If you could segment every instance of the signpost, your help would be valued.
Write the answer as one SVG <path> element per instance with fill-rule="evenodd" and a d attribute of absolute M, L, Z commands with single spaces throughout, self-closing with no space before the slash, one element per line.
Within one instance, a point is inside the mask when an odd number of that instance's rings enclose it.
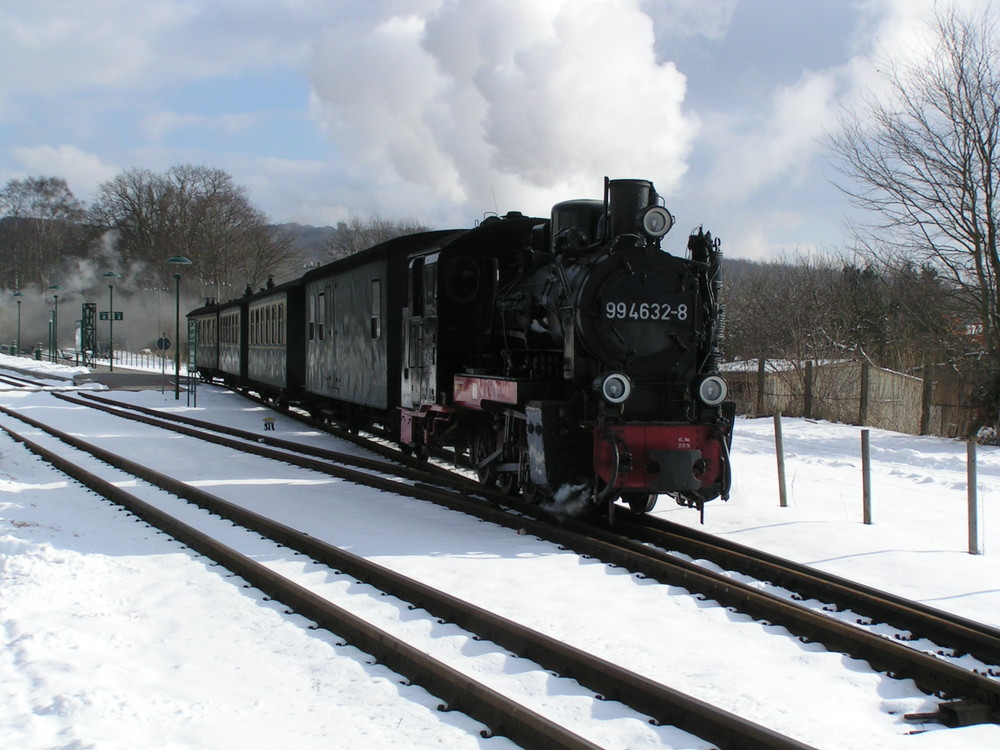
<path fill-rule="evenodd" d="M 197 323 L 189 319 L 187 331 L 188 346 L 186 371 L 188 384 L 187 397 L 187 405 L 197 407 L 197 379 L 191 374 L 195 371 L 197 364 Z"/>
<path fill-rule="evenodd" d="M 161 361 L 161 394 L 165 393 L 165 364 L 166 360 L 165 353 L 170 349 L 171 341 L 164 335 L 157 339 L 156 345 Z"/>

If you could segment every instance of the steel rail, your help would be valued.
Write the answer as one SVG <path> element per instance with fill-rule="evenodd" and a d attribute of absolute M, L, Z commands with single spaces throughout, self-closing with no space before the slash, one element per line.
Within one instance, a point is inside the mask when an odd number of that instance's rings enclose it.
<path fill-rule="evenodd" d="M 579 750 L 599 750 L 599 746 L 454 669 L 428 656 L 412 646 L 274 572 L 264 566 L 107 481 L 76 465 L 67 459 L 5 426 L 0 426 L 15 440 L 91 490 L 125 508 L 143 520 L 236 574 L 269 596 L 374 657 L 382 664 L 445 700 L 440 710 L 458 710 L 485 724 L 490 730 L 482 735 L 500 734 L 527 748 Z"/>
<path fill-rule="evenodd" d="M 519 624 L 452 596 L 199 489 L 19 414 L 0 407 L 3 411 L 111 465 L 249 529 L 427 611 L 433 615 L 471 631 L 484 640 L 489 640 L 562 676 L 573 679 L 605 699 L 617 701 L 651 717 L 656 723 L 675 726 L 731 750 L 807 750 L 809 746 L 718 708 Z M 393 668 L 391 660 L 383 662 Z"/>
<path fill-rule="evenodd" d="M 707 560 L 727 569 L 737 571 L 788 589 L 805 598 L 812 598 L 831 603 L 865 617 L 909 631 L 916 637 L 925 637 L 961 654 L 968 654 L 990 665 L 1000 665 L 1000 630 L 971 620 L 792 561 L 735 543 L 726 539 L 655 517 L 638 517 L 624 510 L 616 520 L 615 530 L 620 531 L 635 539 Z"/>
<path fill-rule="evenodd" d="M 541 538 L 669 585 L 679 586 L 760 620 L 782 626 L 805 641 L 821 643 L 831 651 L 841 652 L 866 661 L 875 669 L 899 678 L 911 678 L 925 692 L 968 702 L 968 707 L 956 702 L 954 710 L 944 706 L 941 721 L 951 725 L 1000 721 L 1000 682 L 837 620 L 674 556 L 609 530 L 575 519 L 566 519 L 558 526 L 526 516 L 514 515 L 468 498 L 421 485 L 408 485 L 330 465 L 281 454 L 273 457 L 381 489 L 430 501 L 510 528 L 521 528 Z M 239 443 L 240 448 L 265 455 L 269 449 L 251 444 Z"/>
<path fill-rule="evenodd" d="M 240 396 L 282 414 L 288 418 L 364 448 L 393 462 L 421 472 L 442 475 L 447 473 L 454 477 L 454 473 L 439 469 L 433 465 L 345 430 L 295 412 L 286 407 L 280 407 L 236 389 Z M 213 430 L 225 434 L 257 440 L 263 444 L 278 447 L 293 447 L 301 452 L 320 457 L 328 457 L 335 452 L 269 436 L 202 420 L 176 413 L 167 414 L 160 410 L 135 404 L 127 404 L 89 392 L 79 392 L 85 399 L 121 409 L 133 411 L 162 419 L 167 419 L 196 427 Z M 341 453 L 346 463 L 356 458 L 360 461 L 366 460 Z M 472 486 L 478 486 L 475 481 L 458 478 Z"/>
<path fill-rule="evenodd" d="M 252 452 L 252 446 L 265 446 L 351 466 L 368 471 L 388 473 L 401 478 L 419 482 L 433 481 L 461 490 L 476 490 L 479 486 L 474 482 L 456 475 L 430 471 L 426 465 L 415 466 L 411 465 L 400 466 L 400 462 L 392 463 L 300 443 L 172 413 L 166 413 L 137 405 L 124 404 L 90 394 L 83 400 L 66 393 L 53 393 L 56 398 L 150 425 L 171 430 L 211 442 Z M 211 436 L 204 431 L 237 438 L 249 442 L 251 446 Z M 258 453 L 274 459 L 278 453 L 263 451 Z"/>

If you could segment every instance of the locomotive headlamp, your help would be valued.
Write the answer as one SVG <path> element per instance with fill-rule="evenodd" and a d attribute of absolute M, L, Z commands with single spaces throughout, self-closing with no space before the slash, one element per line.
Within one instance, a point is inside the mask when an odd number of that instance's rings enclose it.
<path fill-rule="evenodd" d="M 705 404 L 709 406 L 716 406 L 724 401 L 728 394 L 728 387 L 725 381 L 720 377 L 715 375 L 711 375 L 702 380 L 698 387 L 698 398 Z"/>
<path fill-rule="evenodd" d="M 642 231 L 651 238 L 657 239 L 668 233 L 672 227 L 673 223 L 673 217 L 664 207 L 658 206 L 648 207 L 642 214 L 641 219 Z"/>
<path fill-rule="evenodd" d="M 614 404 L 619 404 L 625 401 L 631 393 L 632 387 L 630 379 L 625 375 L 621 373 L 614 373 L 604 377 L 600 385 L 601 396 L 608 402 Z"/>

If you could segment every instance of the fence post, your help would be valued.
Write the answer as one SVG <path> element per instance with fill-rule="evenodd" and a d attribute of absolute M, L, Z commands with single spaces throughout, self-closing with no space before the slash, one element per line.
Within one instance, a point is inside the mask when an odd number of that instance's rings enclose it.
<path fill-rule="evenodd" d="M 814 361 L 810 360 L 805 364 L 804 416 L 812 419 L 814 366 Z"/>
<path fill-rule="evenodd" d="M 773 416 L 776 449 L 780 507 L 788 507 L 787 496 L 783 444 L 782 427 L 781 422 L 782 416 L 780 410 Z"/>
<path fill-rule="evenodd" d="M 926 435 L 930 434 L 931 411 L 933 391 L 933 380 L 934 364 L 925 364 L 923 368 L 922 396 L 920 426 L 920 435 Z"/>
<path fill-rule="evenodd" d="M 870 430 L 864 428 L 861 432 L 862 469 L 863 481 L 863 523 L 870 526 L 873 522 L 872 505 L 871 480 L 870 441 Z"/>
<path fill-rule="evenodd" d="M 757 378 L 756 407 L 756 414 L 759 415 L 763 414 L 763 406 L 765 383 L 765 359 L 760 357 L 758 361 Z"/>
<path fill-rule="evenodd" d="M 859 408 L 859 425 L 866 425 L 868 421 L 870 386 L 870 364 L 867 360 L 863 360 L 861 367 L 860 399 Z"/>
<path fill-rule="evenodd" d="M 968 532 L 968 550 L 969 554 L 977 555 L 982 553 L 979 543 L 979 507 L 977 491 L 977 469 L 976 442 L 973 438 L 967 441 L 967 482 L 969 527 Z"/>

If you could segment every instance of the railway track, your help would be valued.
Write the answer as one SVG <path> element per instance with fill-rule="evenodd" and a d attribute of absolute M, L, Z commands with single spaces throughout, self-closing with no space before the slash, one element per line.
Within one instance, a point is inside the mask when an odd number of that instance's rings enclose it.
<path fill-rule="evenodd" d="M 248 510 L 48 426 L 25 415 L 3 408 L 3 412 L 81 451 L 217 515 L 298 552 L 334 570 L 371 585 L 514 652 L 563 677 L 568 677 L 596 692 L 602 699 L 617 700 L 650 717 L 654 723 L 674 725 L 725 748 L 753 748 L 804 749 L 808 746 L 705 703 L 429 587 Z M 592 748 L 596 745 L 395 639 L 390 635 L 324 600 L 229 547 L 104 479 L 70 459 L 6 426 L 6 431 L 61 470 L 222 565 L 307 618 L 347 639 L 385 664 L 442 697 L 448 707 L 462 711 L 526 747 Z M 68 402 L 85 403 L 78 399 L 66 398 Z"/>
<path fill-rule="evenodd" d="M 23 390 L 38 390 L 40 387 L 39 381 L 7 374 L 0 376 L 0 384 L 11 386 L 16 389 Z"/>
<path fill-rule="evenodd" d="M 426 467 L 402 468 L 371 460 L 366 467 L 382 474 L 357 474 L 345 468 L 336 475 L 427 500 L 519 530 L 666 584 L 676 585 L 762 621 L 782 626 L 801 639 L 866 661 L 874 668 L 896 677 L 913 679 L 923 691 L 948 699 L 935 714 L 914 715 L 914 720 L 934 720 L 951 726 L 1000 721 L 1000 680 L 996 679 L 996 665 L 1000 664 L 1000 631 L 802 566 L 651 517 L 637 517 L 623 510 L 618 513 L 614 527 L 571 519 L 556 525 L 535 509 L 458 477 L 442 481 Z M 293 451 L 302 446 L 174 415 L 185 424 L 173 429 L 221 429 L 248 445 L 248 451 L 328 472 L 331 468 L 270 451 L 277 449 L 253 444 L 260 440 Z M 871 625 L 885 623 L 897 629 L 894 639 L 873 633 Z M 760 580 L 794 592 L 784 596 L 759 590 Z M 677 552 L 697 560 L 707 560 L 725 569 L 721 573 L 677 556 Z M 87 399 L 101 408 L 115 410 L 110 400 L 88 394 Z M 163 421 L 164 414 L 140 408 L 141 419 Z M 344 456 L 306 448 L 311 455 L 339 461 Z M 497 506 L 497 502 L 517 506 L 514 514 Z M 978 661 L 967 668 L 956 663 L 969 657 Z M 397 474 L 404 482 L 386 478 L 385 472 Z M 743 583 L 733 573 L 755 579 Z M 819 602 L 807 607 L 809 599 Z M 78 400 L 59 394 L 64 400 Z"/>
<path fill-rule="evenodd" d="M 684 554 L 694 559 L 706 560 L 722 568 L 789 589 L 792 599 L 799 601 L 813 599 L 823 611 L 845 614 L 844 620 L 866 629 L 876 624 L 888 624 L 897 630 L 892 637 L 920 648 L 922 639 L 928 641 L 927 650 L 942 656 L 957 658 L 971 657 L 982 662 L 969 668 L 987 676 L 1000 678 L 1000 630 L 986 625 L 775 556 L 693 529 L 655 517 L 638 517 L 626 510 L 619 515 L 616 530 L 629 537 L 657 547 Z"/>

